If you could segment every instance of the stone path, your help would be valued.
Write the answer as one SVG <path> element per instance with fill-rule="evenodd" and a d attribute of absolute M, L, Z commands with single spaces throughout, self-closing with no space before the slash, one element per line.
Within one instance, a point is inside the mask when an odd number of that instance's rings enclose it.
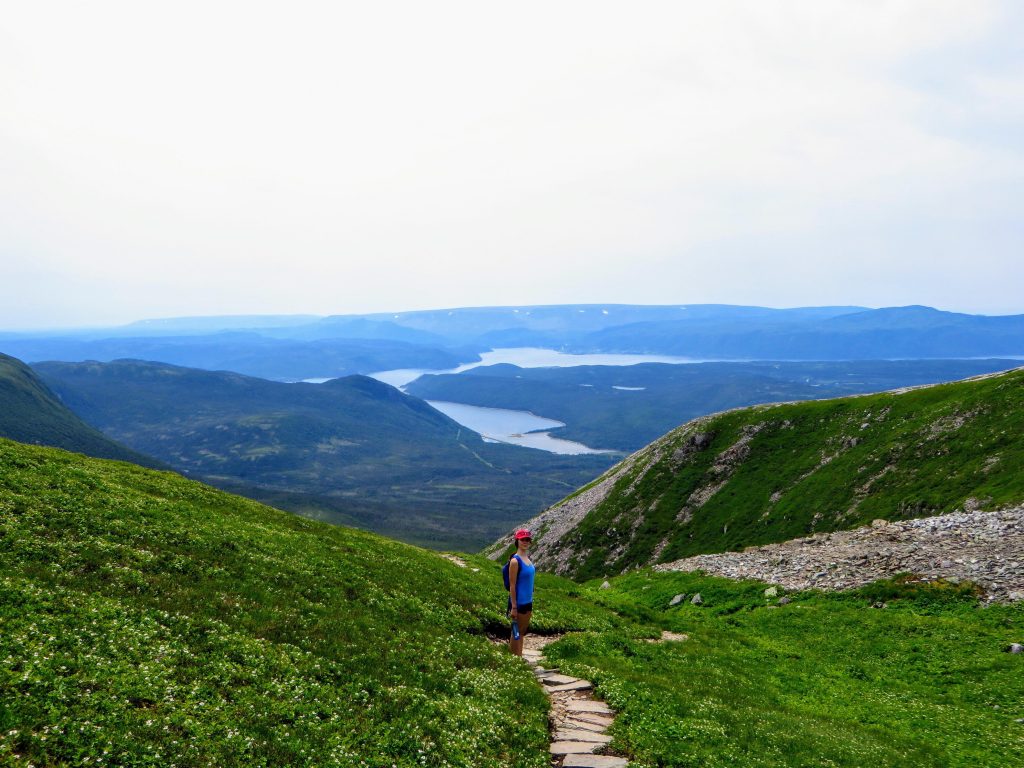
<path fill-rule="evenodd" d="M 550 749 L 552 757 L 551 765 L 563 768 L 624 768 L 629 764 L 625 758 L 610 754 L 596 754 L 600 751 L 606 752 L 611 738 L 604 733 L 614 721 L 615 714 L 605 703 L 594 697 L 592 682 L 561 674 L 557 668 L 546 668 L 543 664 L 543 647 L 561 637 L 527 634 L 524 643 L 523 659 L 533 668 L 534 673 L 551 700 L 550 724 L 553 735 Z"/>

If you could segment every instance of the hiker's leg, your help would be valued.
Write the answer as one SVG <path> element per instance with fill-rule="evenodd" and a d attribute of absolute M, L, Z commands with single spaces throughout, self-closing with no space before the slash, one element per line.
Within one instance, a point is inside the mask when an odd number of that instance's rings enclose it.
<path fill-rule="evenodd" d="M 524 639 L 528 631 L 532 615 L 532 611 L 519 615 L 519 621 L 520 635 L 521 639 Z"/>
<path fill-rule="evenodd" d="M 528 629 L 532 612 L 519 612 L 518 615 L 517 622 L 520 633 L 520 638 L 517 642 L 517 655 L 522 656 L 523 647 L 526 633 Z"/>

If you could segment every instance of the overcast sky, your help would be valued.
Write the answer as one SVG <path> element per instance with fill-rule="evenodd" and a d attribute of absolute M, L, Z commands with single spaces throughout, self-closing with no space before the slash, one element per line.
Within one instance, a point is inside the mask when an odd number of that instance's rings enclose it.
<path fill-rule="evenodd" d="M 1024 312 L 1024 3 L 965 0 L 608 3 L 288 2 L 61 3 L 4 1 L 0 43 L 0 328 L 99 325 L 163 316 L 244 313 L 339 313 L 473 305 L 565 302 L 926 305 L 992 314 Z"/>

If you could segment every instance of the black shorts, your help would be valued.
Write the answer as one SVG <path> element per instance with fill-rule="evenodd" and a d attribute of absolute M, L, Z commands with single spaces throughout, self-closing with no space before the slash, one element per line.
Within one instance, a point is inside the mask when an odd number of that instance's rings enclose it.
<path fill-rule="evenodd" d="M 532 601 L 521 605 L 517 609 L 518 613 L 532 613 L 532 609 L 533 605 Z M 507 613 L 511 613 L 511 602 L 510 597 L 507 602 Z"/>

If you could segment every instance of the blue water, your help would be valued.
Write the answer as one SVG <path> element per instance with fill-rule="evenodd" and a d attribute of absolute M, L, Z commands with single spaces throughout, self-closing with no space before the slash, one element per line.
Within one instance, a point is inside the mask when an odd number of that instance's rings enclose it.
<path fill-rule="evenodd" d="M 431 406 L 445 414 L 460 424 L 480 434 L 485 440 L 544 450 L 557 454 L 574 455 L 604 453 L 609 452 L 591 448 L 580 443 L 553 437 L 547 430 L 563 427 L 564 423 L 523 411 L 483 407 L 443 401 L 427 401 Z"/>

